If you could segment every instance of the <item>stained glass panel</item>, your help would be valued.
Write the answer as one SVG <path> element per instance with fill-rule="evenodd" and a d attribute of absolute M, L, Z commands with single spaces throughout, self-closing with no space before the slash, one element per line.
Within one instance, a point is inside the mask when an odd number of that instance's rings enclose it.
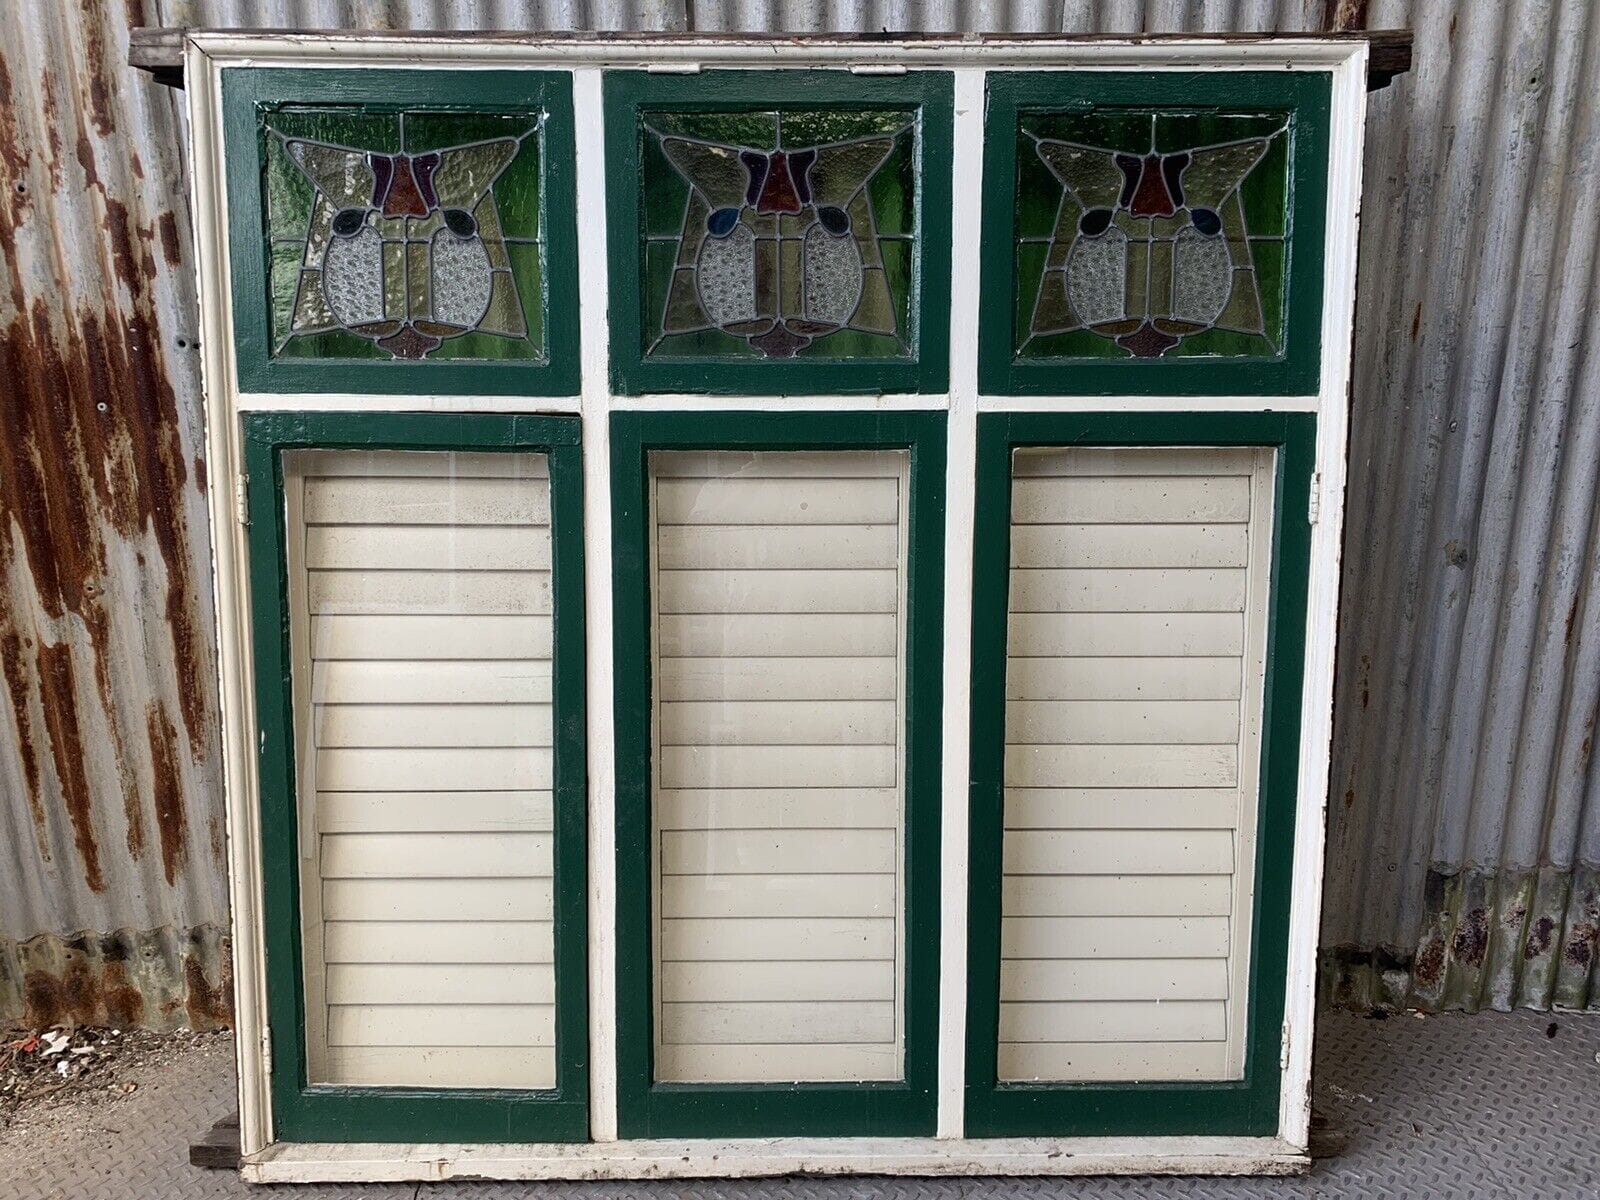
<path fill-rule="evenodd" d="M 271 351 L 276 358 L 542 361 L 546 358 L 541 114 L 374 110 L 332 106 L 281 106 L 264 112 L 266 220 L 269 244 Z"/>
<path fill-rule="evenodd" d="M 1017 122 L 1016 293 L 1016 359 L 1276 358 L 1282 353 L 1289 239 L 1291 114 L 1120 108 L 1070 112 L 1022 112 Z"/>
<path fill-rule="evenodd" d="M 796 110 L 708 112 L 646 110 L 639 114 L 640 160 L 642 355 L 649 359 L 906 359 L 913 355 L 912 302 L 918 217 L 915 110 Z"/>

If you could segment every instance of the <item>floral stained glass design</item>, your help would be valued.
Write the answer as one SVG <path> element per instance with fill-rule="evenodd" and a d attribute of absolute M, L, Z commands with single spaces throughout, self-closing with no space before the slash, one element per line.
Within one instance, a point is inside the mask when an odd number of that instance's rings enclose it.
<path fill-rule="evenodd" d="M 907 111 L 749 111 L 712 113 L 648 112 L 641 114 L 641 167 L 643 353 L 648 358 L 787 359 L 890 359 L 910 357 L 917 205 L 914 163 L 917 114 Z"/>
<path fill-rule="evenodd" d="M 1082 113 L 1024 113 L 1018 126 L 1017 358 L 1274 358 L 1281 353 L 1288 251 L 1290 119 L 1287 114 L 1220 114 L 1212 112 L 1101 110 Z"/>
<path fill-rule="evenodd" d="M 368 109 L 288 106 L 264 114 L 273 355 L 280 358 L 441 360 L 544 359 L 544 298 L 541 221 L 541 115 L 414 111 L 383 113 Z"/>

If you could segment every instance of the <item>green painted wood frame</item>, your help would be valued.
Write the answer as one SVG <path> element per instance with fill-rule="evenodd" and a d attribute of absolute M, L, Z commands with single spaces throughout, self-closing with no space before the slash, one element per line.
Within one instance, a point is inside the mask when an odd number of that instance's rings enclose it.
<path fill-rule="evenodd" d="M 1144 72 L 989 72 L 987 82 L 981 270 L 979 372 L 981 393 L 995 395 L 1159 394 L 1182 395 L 1316 394 L 1319 386 L 1332 76 L 1325 72 L 1280 71 Z M 1292 113 L 1291 198 L 1286 227 L 1291 235 L 1286 277 L 1287 301 L 1282 354 L 1272 359 L 1017 359 L 1015 238 L 1017 117 L 1028 111 L 1083 111 L 1102 106 L 1286 111 Z"/>
<path fill-rule="evenodd" d="M 238 387 L 243 393 L 321 392 L 402 394 L 575 395 L 579 389 L 574 146 L 571 77 L 568 73 L 503 70 L 462 72 L 453 70 L 227 68 L 221 78 Z M 262 200 L 266 162 L 261 107 L 283 103 L 345 104 L 380 113 L 420 107 L 442 112 L 542 111 L 546 114 L 541 153 L 546 357 L 544 361 L 473 361 L 327 360 L 274 358 L 270 353 L 268 247 Z"/>
<path fill-rule="evenodd" d="M 718 71 L 679 77 L 625 71 L 607 72 L 604 85 L 610 296 L 611 387 L 620 395 L 671 392 L 757 395 L 946 392 L 949 372 L 950 230 L 953 76 L 948 72 L 914 72 L 899 76 L 858 77 L 841 70 L 814 69 Z M 917 109 L 916 173 L 918 188 L 916 268 L 911 299 L 913 357 L 906 359 L 791 359 L 738 361 L 712 358 L 646 359 L 642 353 L 639 184 L 641 171 L 638 114 L 643 108 L 707 112 L 747 110 L 755 107 L 818 110 Z"/>
<path fill-rule="evenodd" d="M 1279 1123 L 1280 1060 L 1297 787 L 1310 543 L 1307 506 L 1317 425 L 1311 413 L 980 414 L 978 434 L 972 649 L 968 993 L 965 1108 L 967 1136 L 1276 1135 Z M 1245 1068 L 1242 1080 L 1230 1082 L 1125 1084 L 1001 1083 L 997 1077 L 999 1009 L 1003 779 L 1012 460 L 1015 449 L 1030 446 L 1271 446 L 1277 451 L 1262 738 Z"/>
<path fill-rule="evenodd" d="M 253 647 L 259 732 L 262 856 L 269 1023 L 273 1047 L 271 1090 L 276 1139 L 299 1142 L 542 1142 L 586 1140 L 588 1133 L 588 1076 L 584 571 L 582 471 L 579 420 L 575 417 L 377 413 L 246 412 L 242 417 L 248 498 Z M 554 867 L 557 1085 L 545 1090 L 447 1089 L 315 1086 L 306 1084 L 305 1011 L 299 896 L 297 814 L 282 458 L 285 451 L 309 448 L 546 453 L 550 469 L 553 543 Z"/>
<path fill-rule="evenodd" d="M 615 619 L 617 786 L 616 790 L 618 1126 L 622 1137 L 712 1137 L 931 1135 L 935 1129 L 939 938 L 945 416 L 936 412 L 670 413 L 627 411 L 611 415 Z M 651 656 L 648 527 L 648 452 L 685 449 L 778 450 L 909 449 L 911 456 L 906 663 L 905 779 L 905 944 L 904 1079 L 898 1082 L 771 1084 L 666 1084 L 653 1081 L 651 893 Z"/>

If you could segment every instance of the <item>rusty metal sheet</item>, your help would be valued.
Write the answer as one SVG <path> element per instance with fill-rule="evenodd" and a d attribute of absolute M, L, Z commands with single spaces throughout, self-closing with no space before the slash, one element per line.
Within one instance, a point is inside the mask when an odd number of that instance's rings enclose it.
<path fill-rule="evenodd" d="M 123 67 L 129 24 L 328 28 L 561 28 L 803 31 L 1252 32 L 1409 27 L 1416 31 L 1415 70 L 1371 98 L 1324 938 L 1324 985 L 1349 1001 L 1451 1007 L 1600 1004 L 1594 979 L 1600 844 L 1600 777 L 1592 768 L 1593 722 L 1600 699 L 1600 538 L 1594 519 L 1600 457 L 1600 304 L 1592 302 L 1600 238 L 1599 11 L 1554 0 L 1505 6 L 1433 0 L 888 0 L 521 0 L 488 6 L 457 0 L 66 0 L 0 25 L 0 388 L 6 387 L 0 440 L 0 934 L 16 942 L 89 930 L 203 930 L 222 922 L 225 904 L 189 233 L 173 96 Z"/>

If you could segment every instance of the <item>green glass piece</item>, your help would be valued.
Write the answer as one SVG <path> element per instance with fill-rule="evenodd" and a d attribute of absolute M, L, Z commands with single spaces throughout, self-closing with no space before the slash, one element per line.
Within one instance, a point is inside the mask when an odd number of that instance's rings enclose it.
<path fill-rule="evenodd" d="M 1172 309 L 1173 269 L 1173 246 L 1171 242 L 1162 240 L 1153 240 L 1147 244 L 1148 264 L 1148 293 L 1147 314 L 1152 317 L 1163 317 L 1169 315 Z"/>
<path fill-rule="evenodd" d="M 710 210 L 698 193 L 691 193 L 684 215 L 684 229 L 675 263 L 679 266 L 693 266 L 698 258 L 700 249 L 707 235 L 706 223 Z"/>
<path fill-rule="evenodd" d="M 500 222 L 504 236 L 524 240 L 539 240 L 543 238 L 541 210 L 543 205 L 542 146 L 539 135 L 523 138 L 518 153 L 500 174 L 486 198 L 497 204 Z"/>
<path fill-rule="evenodd" d="M 369 339 L 341 329 L 295 336 L 289 339 L 278 351 L 280 357 L 326 359 L 387 359 L 392 356 Z"/>
<path fill-rule="evenodd" d="M 322 275 L 320 270 L 303 270 L 300 274 L 291 329 L 294 334 L 319 331 L 339 326 L 340 322 L 328 306 L 322 286 Z"/>
<path fill-rule="evenodd" d="M 491 267 L 498 270 L 510 269 L 502 232 L 498 207 L 493 192 L 484 196 L 473 211 L 479 237 L 486 249 Z"/>
<path fill-rule="evenodd" d="M 541 117 L 538 112 L 510 113 L 492 113 L 407 111 L 404 121 L 405 152 L 411 154 L 439 151 L 507 138 L 520 140 L 538 129 Z"/>
<path fill-rule="evenodd" d="M 1043 273 L 1037 286 L 1037 302 L 1034 308 L 1030 324 L 1018 326 L 1039 335 L 1062 332 L 1076 327 L 1081 324 L 1073 312 L 1068 301 L 1064 272 L 1057 270 L 1050 270 Z"/>
<path fill-rule="evenodd" d="M 777 144 L 777 114 L 770 112 L 688 112 L 652 111 L 641 114 L 641 123 L 647 130 L 705 141 L 764 150 L 775 148 Z"/>
<path fill-rule="evenodd" d="M 489 303 L 477 327 L 480 331 L 516 338 L 522 338 L 526 332 L 526 323 L 516 283 L 510 270 L 494 272 Z"/>
<path fill-rule="evenodd" d="M 281 342 L 292 330 L 301 274 L 300 248 L 293 243 L 275 243 L 270 246 L 269 274 L 271 325 L 276 341 Z"/>
<path fill-rule="evenodd" d="M 661 138 L 661 148 L 668 161 L 713 209 L 743 205 L 749 174 L 739 159 L 737 148 L 671 137 Z"/>
<path fill-rule="evenodd" d="M 676 333 L 702 328 L 711 323 L 700 303 L 697 292 L 694 271 L 677 271 L 673 275 L 665 308 L 663 331 L 667 333 Z"/>
<path fill-rule="evenodd" d="M 641 277 L 640 295 L 643 311 L 640 325 L 643 344 L 640 351 L 652 354 L 652 346 L 664 333 L 674 331 L 666 328 L 665 321 L 669 292 L 673 285 L 678 246 L 674 243 L 657 241 L 645 243 Z M 685 271 L 682 275 L 692 289 L 694 276 L 692 271 Z"/>
<path fill-rule="evenodd" d="M 914 124 L 915 114 L 902 110 L 851 111 L 839 110 L 782 112 L 782 148 L 789 149 L 810 147 L 886 135 L 892 137 L 910 128 Z"/>
<path fill-rule="evenodd" d="M 385 309 L 392 315 L 407 315 L 412 319 L 427 320 L 431 311 L 431 265 L 429 259 L 429 246 L 425 243 L 405 243 L 398 247 L 391 243 L 385 246 L 385 276 L 387 281 L 391 274 L 402 274 L 406 288 L 404 309 Z M 404 270 L 396 270 L 391 254 L 397 248 L 404 252 Z M 386 305 L 389 300 L 390 292 L 386 286 Z"/>
<path fill-rule="evenodd" d="M 1115 156 L 1103 150 L 1059 142 L 1039 142 L 1037 152 L 1051 172 L 1074 197 L 1087 208 L 1110 208 L 1116 205 L 1123 186 L 1123 176 L 1116 164 Z"/>
<path fill-rule="evenodd" d="M 1080 329 L 1062 333 L 1038 337 L 1028 343 L 1024 357 L 1040 359 L 1069 359 L 1080 358 L 1103 359 L 1107 358 L 1118 359 L 1132 357 L 1128 352 L 1117 346 L 1113 338 L 1104 336 L 1089 330 Z"/>
<path fill-rule="evenodd" d="M 353 106 L 287 106 L 265 113 L 264 122 L 265 127 L 284 138 L 389 154 L 402 151 L 399 114 L 363 110 Z"/>
<path fill-rule="evenodd" d="M 1226 196 L 1234 190 L 1266 152 L 1266 142 L 1255 140 L 1194 152 L 1190 163 L 1183 173 L 1182 178 L 1185 202 L 1192 208 L 1217 208 Z"/>
<path fill-rule="evenodd" d="M 868 268 L 881 264 L 883 243 L 875 236 L 870 201 L 864 194 L 858 194 L 848 209 L 852 230 L 861 253 L 863 265 Z"/>
<path fill-rule="evenodd" d="M 695 194 L 688 183 L 666 157 L 661 145 L 662 139 L 650 131 L 641 129 L 640 140 L 640 201 L 641 233 L 644 237 L 676 237 L 689 226 L 685 213 L 686 204 L 693 202 Z"/>
<path fill-rule="evenodd" d="M 520 143 L 509 138 L 440 152 L 440 161 L 433 177 L 439 207 L 446 209 L 457 208 L 471 210 L 489 189 L 520 149 Z"/>
<path fill-rule="evenodd" d="M 1284 242 L 1270 241 L 1253 241 L 1250 248 L 1255 264 L 1255 275 L 1263 321 L 1265 335 L 1276 348 L 1273 353 L 1281 352 L 1285 302 L 1286 258 Z"/>
<path fill-rule="evenodd" d="M 280 138 L 268 137 L 266 145 L 266 189 L 268 233 L 270 238 L 302 238 L 306 235 L 315 201 L 315 189 L 296 165 L 290 160 L 285 143 Z"/>
<path fill-rule="evenodd" d="M 892 294 L 885 270 L 867 270 L 863 272 L 861 297 L 849 323 L 851 327 L 859 330 L 884 334 L 894 334 L 898 326 Z"/>
<path fill-rule="evenodd" d="M 1145 239 L 1130 239 L 1127 245 L 1125 311 L 1128 318 L 1141 318 L 1150 314 L 1151 257 L 1150 252 L 1152 244 Z"/>
<path fill-rule="evenodd" d="M 871 206 L 878 233 L 886 236 L 909 235 L 915 233 L 915 185 L 913 138 L 908 135 L 896 139 L 894 148 L 882 168 L 872 176 L 869 188 Z"/>
<path fill-rule="evenodd" d="M 1236 269 L 1232 272 L 1233 285 L 1228 301 L 1212 325 L 1217 328 L 1258 334 L 1264 332 L 1265 327 L 1253 271 Z"/>
<path fill-rule="evenodd" d="M 893 142 L 887 138 L 820 148 L 810 172 L 813 200 L 817 206 L 848 206 L 885 162 L 893 148 Z"/>
<path fill-rule="evenodd" d="M 544 358 L 546 354 L 546 311 L 544 248 L 539 245 L 515 243 L 507 245 L 506 250 L 511 262 L 511 277 L 515 284 L 517 296 L 523 316 L 523 337 L 531 348 L 530 356 Z M 576 314 L 569 312 L 566 319 L 576 320 Z"/>
<path fill-rule="evenodd" d="M 287 144 L 288 155 L 332 207 L 336 211 L 348 208 L 369 208 L 373 199 L 375 178 L 366 153 L 307 141 L 292 141 Z"/>
<path fill-rule="evenodd" d="M 1290 138 L 1285 135 L 1271 138 L 1265 154 L 1245 179 L 1238 192 L 1243 204 L 1243 211 L 1251 233 L 1260 236 L 1283 236 L 1287 230 L 1287 215 L 1290 203 L 1289 186 Z"/>
<path fill-rule="evenodd" d="M 1057 213 L 1058 220 L 1050 243 L 1047 264 L 1049 268 L 1058 270 L 1064 268 L 1072 245 L 1077 236 L 1078 224 L 1085 210 L 1070 193 L 1062 191 Z"/>

